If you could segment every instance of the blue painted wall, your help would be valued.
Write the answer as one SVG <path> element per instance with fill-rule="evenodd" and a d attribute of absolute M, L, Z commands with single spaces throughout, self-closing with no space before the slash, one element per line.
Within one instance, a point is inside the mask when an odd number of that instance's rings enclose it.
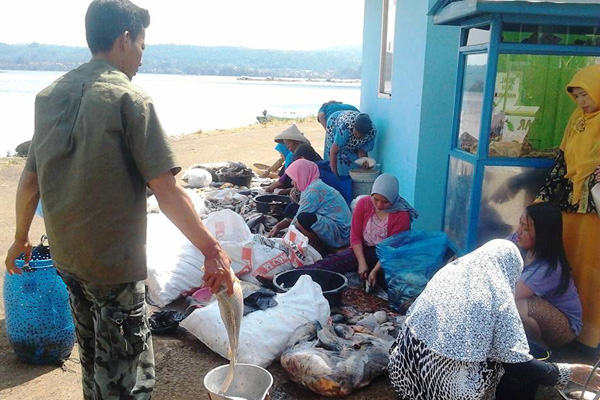
<path fill-rule="evenodd" d="M 438 230 L 442 228 L 442 221 L 448 161 L 448 151 L 450 147 L 458 48 L 459 28 L 434 26 L 426 14 L 435 1 L 397 0 L 396 29 L 395 33 L 391 99 L 378 98 L 378 91 L 381 38 L 382 0 L 365 0 L 361 101 L 361 110 L 371 115 L 378 129 L 378 135 L 373 156 L 382 164 L 382 171 L 395 174 L 400 182 L 400 192 L 421 214 L 414 228 Z"/>

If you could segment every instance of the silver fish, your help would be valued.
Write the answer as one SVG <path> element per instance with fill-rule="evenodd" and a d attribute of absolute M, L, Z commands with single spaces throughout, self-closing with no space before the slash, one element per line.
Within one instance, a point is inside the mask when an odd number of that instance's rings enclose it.
<path fill-rule="evenodd" d="M 233 293 L 230 297 L 227 292 L 227 285 L 224 283 L 220 290 L 216 295 L 221 316 L 227 331 L 229 343 L 228 355 L 230 362 L 228 372 L 224 381 L 220 389 L 221 394 L 225 393 L 232 383 L 236 360 L 236 353 L 239 340 L 240 328 L 243 311 L 243 294 L 240 282 L 231 270 L 234 280 L 233 289 Z"/>

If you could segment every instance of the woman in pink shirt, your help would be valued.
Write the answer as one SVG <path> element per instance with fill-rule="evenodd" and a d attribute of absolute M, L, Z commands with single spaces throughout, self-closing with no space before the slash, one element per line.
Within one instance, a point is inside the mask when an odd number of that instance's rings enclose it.
<path fill-rule="evenodd" d="M 375 251 L 376 245 L 386 238 L 403 231 L 410 229 L 412 220 L 418 217 L 418 213 L 398 194 L 399 186 L 397 178 L 390 174 L 382 174 L 374 182 L 371 195 L 359 199 L 353 211 L 350 240 L 351 248 L 328 256 L 314 264 L 305 267 L 310 268 L 324 269 L 342 273 L 357 271 L 361 279 L 366 280 L 371 287 L 378 282 L 384 282 L 381 278 L 383 273 Z"/>

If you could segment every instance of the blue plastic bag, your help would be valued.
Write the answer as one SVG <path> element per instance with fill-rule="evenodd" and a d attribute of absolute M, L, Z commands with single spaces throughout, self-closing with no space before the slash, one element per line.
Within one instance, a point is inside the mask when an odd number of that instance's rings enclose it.
<path fill-rule="evenodd" d="M 448 243 L 447 236 L 444 232 L 438 232 L 410 230 L 399 233 L 384 240 L 377 245 L 376 252 L 384 272 L 390 306 L 395 310 L 404 313 L 416 298 L 423 290 L 430 279 L 442 266 L 443 258 L 446 252 Z"/>

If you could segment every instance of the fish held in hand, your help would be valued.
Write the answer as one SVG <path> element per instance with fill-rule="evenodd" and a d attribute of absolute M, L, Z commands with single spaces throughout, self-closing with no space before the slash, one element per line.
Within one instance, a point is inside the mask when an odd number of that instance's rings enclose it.
<path fill-rule="evenodd" d="M 221 394 L 225 393 L 229 388 L 233 380 L 236 358 L 236 353 L 239 340 L 240 328 L 243 311 L 243 294 L 240 282 L 231 270 L 233 281 L 233 294 L 229 296 L 226 283 L 223 284 L 216 296 L 218 303 L 220 314 L 227 331 L 229 343 L 229 347 L 228 354 L 230 361 L 228 372 L 220 389 Z"/>

